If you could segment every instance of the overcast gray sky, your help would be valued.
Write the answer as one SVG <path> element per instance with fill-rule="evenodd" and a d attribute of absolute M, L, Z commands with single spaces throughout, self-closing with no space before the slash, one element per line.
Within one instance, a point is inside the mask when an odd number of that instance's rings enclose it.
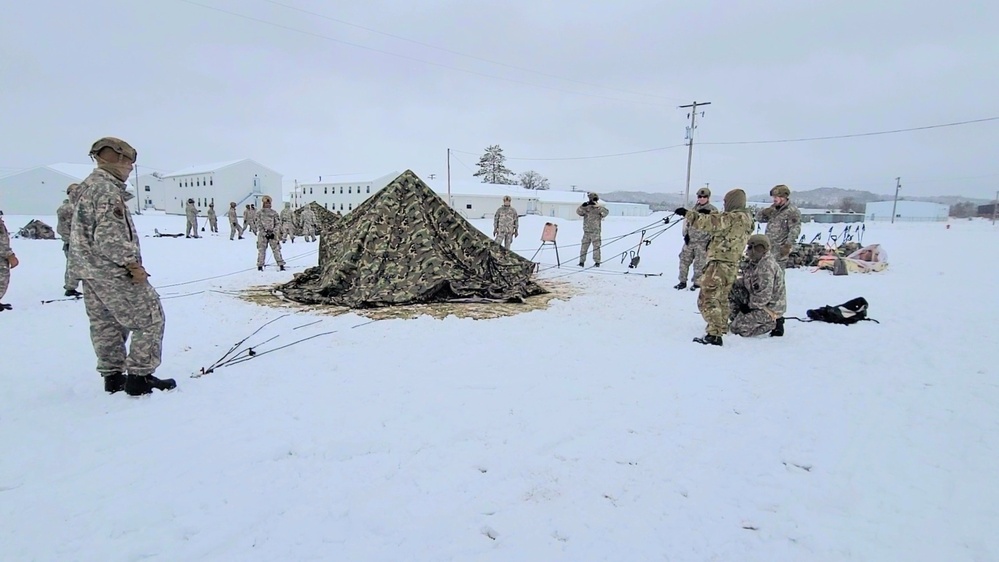
<path fill-rule="evenodd" d="M 177 0 L 34 0 L 3 9 L 0 27 L 0 172 L 54 162 L 85 162 L 90 142 L 103 135 L 121 136 L 138 148 L 140 165 L 170 171 L 193 164 L 249 157 L 302 182 L 346 173 L 378 173 L 409 168 L 423 176 L 446 173 L 446 149 L 453 148 L 452 177 L 467 179 L 487 144 L 500 144 L 513 171 L 537 170 L 559 188 L 677 192 L 684 188 L 686 147 L 608 158 L 580 160 L 519 160 L 587 157 L 683 145 L 687 112 L 676 107 L 694 100 L 710 101 L 696 131 L 691 188 L 708 183 L 717 191 L 739 186 L 756 195 L 781 182 L 799 190 L 831 185 L 891 194 L 896 176 L 902 176 L 904 195 L 965 195 L 990 199 L 999 187 L 999 121 L 880 136 L 798 143 L 715 145 L 706 143 L 828 136 L 915 127 L 999 116 L 999 2 L 884 0 L 670 1 L 658 0 L 590 1 L 370 0 L 352 3 L 311 0 L 191 0 L 232 14 Z"/>

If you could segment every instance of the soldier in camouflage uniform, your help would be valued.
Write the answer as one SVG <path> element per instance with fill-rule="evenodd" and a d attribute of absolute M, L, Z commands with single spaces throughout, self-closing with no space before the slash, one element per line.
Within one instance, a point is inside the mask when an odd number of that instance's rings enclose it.
<path fill-rule="evenodd" d="M 189 198 L 185 207 L 186 223 L 185 238 L 199 238 L 198 229 L 198 219 L 199 209 L 195 206 L 194 199 Z"/>
<path fill-rule="evenodd" d="M 757 214 L 757 221 L 767 223 L 765 232 L 771 243 L 771 251 L 781 267 L 786 268 L 789 255 L 800 234 L 801 226 L 801 218 L 800 211 L 789 201 L 790 189 L 785 185 L 777 185 L 769 191 L 773 199 L 773 205 L 760 210 Z"/>
<path fill-rule="evenodd" d="M 258 231 L 257 246 L 258 250 L 257 265 L 258 271 L 262 271 L 266 258 L 266 250 L 269 245 L 281 272 L 285 270 L 285 262 L 282 256 L 280 242 L 282 223 L 280 215 L 272 209 L 272 197 L 265 195 L 262 199 L 262 209 L 256 213 L 256 219 Z"/>
<path fill-rule="evenodd" d="M 256 233 L 256 227 L 254 223 L 254 218 L 255 212 L 248 203 L 243 213 L 243 217 L 244 221 L 243 224 L 244 230 L 249 229 L 251 233 Z"/>
<path fill-rule="evenodd" d="M 239 224 L 238 213 L 235 202 L 230 202 L 230 206 L 226 215 L 230 223 L 230 240 L 233 240 L 234 236 L 237 235 L 239 239 L 243 239 L 244 227 Z"/>
<path fill-rule="evenodd" d="M 692 290 L 699 288 L 700 277 L 707 259 L 707 247 L 710 241 L 710 235 L 700 230 L 690 228 L 690 224 L 685 222 L 683 234 L 684 244 L 680 253 L 679 274 L 679 283 L 673 287 L 678 290 L 684 290 L 687 286 L 687 276 L 691 263 L 693 263 L 693 271 Z M 697 190 L 697 200 L 693 210 L 704 214 L 717 213 L 717 208 L 710 203 L 710 190 L 706 187 Z"/>
<path fill-rule="evenodd" d="M 690 212 L 683 208 L 675 209 L 676 214 L 684 216 L 691 227 L 707 232 L 711 237 L 707 253 L 708 262 L 702 274 L 698 305 L 699 310 L 707 324 L 706 335 L 700 338 L 694 338 L 695 342 L 710 345 L 723 345 L 722 336 L 728 332 L 729 312 L 729 295 L 737 276 L 739 262 L 754 227 L 752 216 L 746 206 L 746 193 L 739 188 L 726 193 L 724 200 L 724 212 L 720 214 L 705 214 Z"/>
<path fill-rule="evenodd" d="M 79 280 L 71 277 L 69 269 L 69 247 L 71 231 L 72 217 L 76 200 L 76 195 L 79 185 L 74 183 L 67 188 L 67 198 L 57 210 L 57 232 L 63 242 L 63 249 L 66 260 L 66 264 L 64 272 L 64 284 L 65 296 L 70 297 L 79 297 L 83 295 L 78 290 Z"/>
<path fill-rule="evenodd" d="M 4 297 L 9 285 L 10 274 L 10 270 L 16 267 L 19 262 L 11 248 L 9 233 L 4 223 L 2 210 L 0 212 L 0 300 Z M 0 312 L 12 309 L 11 305 L 0 302 Z"/>
<path fill-rule="evenodd" d="M 306 206 L 301 213 L 301 220 L 304 238 L 306 242 L 316 241 L 316 218 L 315 214 L 309 206 Z"/>
<path fill-rule="evenodd" d="M 207 214 L 207 218 L 209 223 L 209 228 L 212 233 L 218 233 L 217 216 L 214 206 L 214 203 L 209 203 Z"/>
<path fill-rule="evenodd" d="M 90 333 L 97 360 L 97 369 L 104 379 L 105 390 L 110 393 L 122 390 L 134 396 L 152 393 L 153 389 L 168 390 L 177 386 L 173 379 L 158 379 L 153 374 L 161 362 L 165 318 L 158 294 L 148 281 L 149 275 L 144 268 L 137 233 L 126 202 L 133 196 L 126 191 L 126 181 L 136 161 L 136 151 L 126 142 L 110 136 L 95 141 L 89 153 L 99 166 L 81 183 L 72 221 L 69 258 L 71 275 L 83 280 L 85 308 L 90 322 Z M 131 335 L 131 342 L 126 355 L 126 343 Z"/>
<path fill-rule="evenodd" d="M 609 210 L 599 202 L 599 195 L 590 191 L 587 196 L 589 200 L 577 208 L 576 213 L 583 218 L 583 235 L 581 243 L 579 266 L 583 268 L 588 249 L 591 243 L 593 247 L 592 255 L 595 267 L 599 267 L 601 262 L 601 234 L 602 220 L 609 215 Z"/>
<path fill-rule="evenodd" d="M 290 239 L 291 243 L 294 243 L 295 239 L 294 214 L 290 206 L 291 202 L 285 202 L 284 207 L 280 214 L 282 224 L 281 229 L 281 241 L 282 243 Z"/>
<path fill-rule="evenodd" d="M 505 249 L 510 250 L 512 239 L 519 235 L 519 215 L 515 208 L 512 207 L 512 198 L 504 195 L 502 204 L 495 213 L 494 218 L 494 228 L 493 235 L 496 242 L 503 245 Z"/>
<path fill-rule="evenodd" d="M 784 270 L 776 261 L 770 251 L 769 238 L 761 234 L 755 234 L 749 237 L 747 250 L 748 263 L 740 278 L 734 283 L 731 295 L 732 319 L 730 329 L 735 334 L 748 337 L 761 335 L 769 332 L 771 336 L 782 336 L 784 325 L 783 315 L 786 310 L 786 295 L 784 277 Z"/>

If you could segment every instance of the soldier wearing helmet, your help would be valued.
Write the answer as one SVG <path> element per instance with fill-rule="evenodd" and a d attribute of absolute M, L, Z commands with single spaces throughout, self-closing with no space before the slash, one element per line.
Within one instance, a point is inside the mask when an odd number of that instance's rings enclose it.
<path fill-rule="evenodd" d="M 503 197 L 502 204 L 495 213 L 494 218 L 494 230 L 493 235 L 497 243 L 501 244 L 509 251 L 513 239 L 519 235 L 519 216 L 517 210 L 512 207 L 512 200 L 511 196 L 507 195 Z"/>
<path fill-rule="evenodd" d="M 9 233 L 3 221 L 3 212 L 0 210 L 0 300 L 4 297 L 9 285 L 10 274 L 10 270 L 16 267 L 19 263 L 18 259 L 15 255 L 11 248 Z M 0 302 L 0 312 L 12 309 L 11 305 Z"/>
<path fill-rule="evenodd" d="M 239 223 L 237 205 L 235 202 L 230 202 L 226 215 L 230 223 L 230 240 L 233 240 L 234 236 L 237 235 L 239 239 L 243 239 L 244 228 Z"/>
<path fill-rule="evenodd" d="M 160 365 L 165 318 L 158 294 L 148 281 L 149 275 L 143 264 L 138 235 L 126 202 L 134 196 L 126 191 L 125 180 L 132 171 L 137 155 L 135 149 L 121 139 L 106 137 L 94 142 L 89 153 L 98 166 L 80 185 L 72 219 L 69 254 L 70 274 L 83 282 L 83 297 L 90 324 L 91 339 L 97 358 L 97 370 L 103 377 L 105 391 L 112 393 L 123 390 L 134 396 L 152 393 L 153 389 L 168 390 L 177 386 L 173 379 L 158 379 L 153 374 Z M 128 350 L 124 343 L 130 339 Z"/>
<path fill-rule="evenodd" d="M 207 219 L 209 223 L 209 229 L 213 234 L 217 234 L 218 232 L 217 214 L 214 207 L 214 202 L 210 202 L 208 206 L 207 215 Z"/>
<path fill-rule="evenodd" d="M 707 247 L 711 239 L 710 234 L 692 226 L 685 221 L 683 235 L 684 244 L 681 250 L 679 268 L 679 283 L 673 287 L 678 290 L 687 289 L 687 277 L 689 268 L 693 263 L 693 275 L 691 291 L 698 289 L 701 275 L 707 260 Z M 711 192 L 706 186 L 697 190 L 696 194 L 697 198 L 693 210 L 703 214 L 718 213 L 717 209 L 710 201 Z"/>
<path fill-rule="evenodd" d="M 79 280 L 71 277 L 69 269 L 69 245 L 74 204 L 79 184 L 73 183 L 68 186 L 67 191 L 67 197 L 57 210 L 57 226 L 56 230 L 63 242 L 63 249 L 66 260 L 66 266 L 64 270 L 64 284 L 65 296 L 70 297 L 79 297 L 83 295 L 78 290 Z"/>
<path fill-rule="evenodd" d="M 773 199 L 773 204 L 769 207 L 760 210 L 756 217 L 758 221 L 768 223 L 765 232 L 770 241 L 771 251 L 778 263 L 782 267 L 786 268 L 789 255 L 800 234 L 801 226 L 801 217 L 800 212 L 789 200 L 791 192 L 788 186 L 781 184 L 772 188 L 770 194 Z"/>
<path fill-rule="evenodd" d="M 188 198 L 185 208 L 185 213 L 187 221 L 186 223 L 185 238 L 200 238 L 198 231 L 198 217 L 200 210 L 195 206 L 195 202 L 193 198 Z"/>
<path fill-rule="evenodd" d="M 755 234 L 749 237 L 747 244 L 747 252 L 748 262 L 740 277 L 735 281 L 730 295 L 731 319 L 730 329 L 735 334 L 747 337 L 758 336 L 768 333 L 772 336 L 783 336 L 784 320 L 782 316 L 786 310 L 786 295 L 784 270 L 775 260 L 770 250 L 770 242 L 767 236 L 760 234 Z"/>
<path fill-rule="evenodd" d="M 257 243 L 258 254 L 257 261 L 257 270 L 262 272 L 266 258 L 266 251 L 269 245 L 281 272 L 285 270 L 285 264 L 281 251 L 281 235 L 282 221 L 279 214 L 272 207 L 272 198 L 268 195 L 264 195 L 261 200 L 263 208 L 257 212 L 256 220 L 258 232 Z"/>
<path fill-rule="evenodd" d="M 593 248 L 592 255 L 595 267 L 599 267 L 601 262 L 601 232 L 602 220 L 609 215 L 609 211 L 604 205 L 600 203 L 598 194 L 590 191 L 587 195 L 587 201 L 577 208 L 577 215 L 583 217 L 583 235 L 581 243 L 579 266 L 583 268 L 588 250 L 591 244 Z"/>

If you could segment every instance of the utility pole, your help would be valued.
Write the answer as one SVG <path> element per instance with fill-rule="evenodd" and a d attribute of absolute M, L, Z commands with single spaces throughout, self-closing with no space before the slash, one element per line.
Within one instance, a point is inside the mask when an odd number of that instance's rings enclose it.
<path fill-rule="evenodd" d="M 694 131 L 696 128 L 696 118 L 698 106 L 710 105 L 712 102 L 697 102 L 695 101 L 691 104 L 679 106 L 679 108 L 691 108 L 689 115 L 691 122 L 687 131 L 688 147 L 688 157 L 685 193 L 683 206 L 686 207 L 689 203 L 689 193 L 692 158 L 692 150 L 694 142 Z"/>
<path fill-rule="evenodd" d="M 453 207 L 451 197 L 451 185 L 450 162 L 450 155 L 451 151 L 449 147 L 447 150 L 447 183 L 448 199 L 448 203 L 449 207 Z"/>
<path fill-rule="evenodd" d="M 576 186 L 575 184 L 571 184 L 571 191 L 575 192 L 576 190 Z"/>
<path fill-rule="evenodd" d="M 135 176 L 135 185 L 136 207 L 136 214 L 141 215 L 140 200 L 143 197 L 140 193 L 139 185 L 138 177 L 139 179 L 138 166 L 135 164 L 133 169 Z"/>
<path fill-rule="evenodd" d="M 893 224 L 895 219 L 897 202 L 898 198 L 898 193 L 901 186 L 900 181 L 900 177 L 896 177 L 896 188 L 895 195 L 893 203 L 893 208 L 891 222 Z"/>
<path fill-rule="evenodd" d="M 430 180 L 434 180 L 436 178 L 436 174 L 432 173 L 428 175 L 428 177 Z"/>

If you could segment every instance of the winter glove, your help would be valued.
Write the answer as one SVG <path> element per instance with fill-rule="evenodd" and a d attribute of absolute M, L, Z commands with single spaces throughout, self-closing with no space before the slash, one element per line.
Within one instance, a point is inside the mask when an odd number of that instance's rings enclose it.
<path fill-rule="evenodd" d="M 10 269 L 16 268 L 19 263 L 19 261 L 17 257 L 13 254 L 9 255 L 7 259 Z"/>
<path fill-rule="evenodd" d="M 773 214 L 776 209 L 775 205 L 770 207 L 764 208 L 761 212 L 761 214 L 765 219 L 769 220 L 769 219 Z"/>
<path fill-rule="evenodd" d="M 785 258 L 788 257 L 790 252 L 792 248 L 791 244 L 787 243 L 780 246 L 781 257 Z"/>
<path fill-rule="evenodd" d="M 687 209 L 680 207 L 682 208 L 679 208 L 675 209 L 674 214 L 684 217 L 687 213 Z"/>
<path fill-rule="evenodd" d="M 690 239 L 689 234 L 684 234 L 683 238 L 685 246 L 686 245 L 690 243 Z"/>
<path fill-rule="evenodd" d="M 595 204 L 591 201 L 587 201 L 582 204 L 583 207 L 590 206 L 594 205 Z"/>
<path fill-rule="evenodd" d="M 702 214 L 707 215 L 711 214 L 711 212 L 709 209 L 703 208 L 701 209 L 699 209 L 698 212 Z"/>
<path fill-rule="evenodd" d="M 149 275 L 141 264 L 136 262 L 131 262 L 125 265 L 125 267 L 128 271 L 134 284 L 140 284 L 147 281 Z"/>
<path fill-rule="evenodd" d="M 739 312 L 743 314 L 748 314 L 753 311 L 752 310 L 749 305 L 748 303 L 742 302 L 740 303 L 739 304 Z"/>
<path fill-rule="evenodd" d="M 267 231 L 265 234 L 265 239 L 268 240 L 273 240 L 275 237 L 274 233 L 271 231 Z"/>

